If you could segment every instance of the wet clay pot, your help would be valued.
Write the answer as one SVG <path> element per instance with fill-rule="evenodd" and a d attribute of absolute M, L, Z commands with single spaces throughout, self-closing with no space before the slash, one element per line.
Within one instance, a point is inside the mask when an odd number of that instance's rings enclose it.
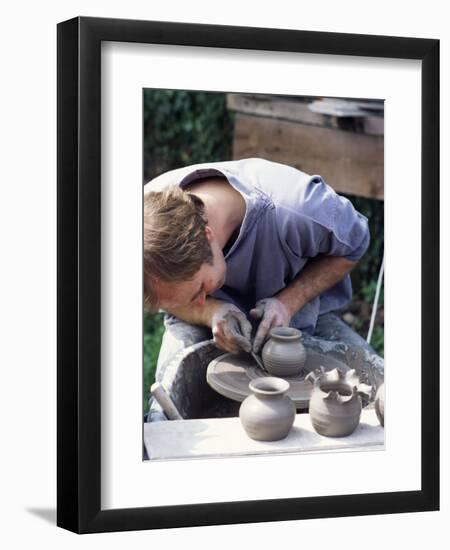
<path fill-rule="evenodd" d="M 248 436 L 253 439 L 263 441 L 273 441 L 285 438 L 288 434 L 294 422 L 296 411 L 294 403 L 287 395 L 290 386 L 288 382 L 282 379 L 274 377 L 262 377 L 254 379 L 250 382 L 249 387 L 252 393 L 242 402 L 239 412 L 239 416 L 242 424 Z"/>
<path fill-rule="evenodd" d="M 306 379 L 314 384 L 309 406 L 310 419 L 315 430 L 321 435 L 335 437 L 343 437 L 351 434 L 359 424 L 362 407 L 360 394 L 371 395 L 371 387 L 360 383 L 354 369 L 344 372 L 336 369 L 326 372 L 322 367 L 306 375 Z"/>
<path fill-rule="evenodd" d="M 281 377 L 288 376 L 293 376 L 299 374 L 305 363 L 306 359 L 306 351 L 301 341 L 302 334 L 300 330 L 289 327 L 276 327 L 270 330 L 270 338 L 263 347 L 262 358 L 265 367 L 270 374 Z"/>
<path fill-rule="evenodd" d="M 381 425 L 382 426 L 384 427 L 384 404 L 385 398 L 384 383 L 382 383 L 378 389 L 376 394 L 375 401 L 375 408 L 376 414 Z"/>

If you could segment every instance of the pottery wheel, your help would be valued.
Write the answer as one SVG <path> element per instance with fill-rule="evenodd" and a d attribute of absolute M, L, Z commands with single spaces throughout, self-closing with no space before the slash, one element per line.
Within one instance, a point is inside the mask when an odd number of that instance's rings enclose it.
<path fill-rule="evenodd" d="M 249 384 L 252 379 L 271 375 L 261 369 L 249 353 L 235 354 L 227 353 L 218 357 L 209 364 L 207 370 L 207 383 L 220 394 L 230 399 L 242 402 L 250 393 Z M 313 386 L 309 381 L 305 381 L 306 375 L 311 371 L 322 366 L 327 370 L 338 368 L 344 371 L 349 370 L 349 366 L 330 355 L 317 353 L 308 353 L 304 368 L 298 375 L 282 377 L 291 384 L 288 394 L 297 408 L 307 408 Z"/>

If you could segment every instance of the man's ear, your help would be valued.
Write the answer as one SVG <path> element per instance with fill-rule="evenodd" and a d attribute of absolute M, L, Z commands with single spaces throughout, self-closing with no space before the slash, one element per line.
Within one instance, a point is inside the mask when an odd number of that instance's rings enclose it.
<path fill-rule="evenodd" d="M 207 237 L 209 243 L 210 243 L 214 240 L 215 236 L 213 231 L 211 227 L 208 225 L 206 225 L 205 228 L 206 237 Z"/>

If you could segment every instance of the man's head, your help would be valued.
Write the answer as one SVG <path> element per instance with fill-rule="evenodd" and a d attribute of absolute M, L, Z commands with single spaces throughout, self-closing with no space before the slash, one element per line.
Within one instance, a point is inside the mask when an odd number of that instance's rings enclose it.
<path fill-rule="evenodd" d="M 144 195 L 144 308 L 149 311 L 154 311 L 159 308 L 166 309 L 204 303 L 205 297 L 222 286 L 225 278 L 225 263 L 222 252 L 206 219 L 204 205 L 200 198 L 177 187 L 171 187 L 161 192 L 151 192 Z"/>

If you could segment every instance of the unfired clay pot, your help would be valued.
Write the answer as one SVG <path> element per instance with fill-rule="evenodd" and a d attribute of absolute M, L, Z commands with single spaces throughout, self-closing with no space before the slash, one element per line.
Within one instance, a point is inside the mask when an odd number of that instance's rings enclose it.
<path fill-rule="evenodd" d="M 294 422 L 296 411 L 294 403 L 287 395 L 289 388 L 289 383 L 282 379 L 274 377 L 261 377 L 253 380 L 249 383 L 249 387 L 252 393 L 242 402 L 239 412 L 241 422 L 248 436 L 253 439 L 264 441 L 273 441 L 285 438 L 288 434 Z"/>
<path fill-rule="evenodd" d="M 345 373 L 337 369 L 327 371 L 322 367 L 306 375 L 306 379 L 312 382 L 314 386 L 311 397 L 309 407 L 310 419 L 315 430 L 320 434 L 325 436 L 338 437 L 350 435 L 359 424 L 362 407 L 360 394 L 371 395 L 371 386 L 361 384 L 354 370 L 350 370 Z"/>
<path fill-rule="evenodd" d="M 385 396 L 384 387 L 384 383 L 382 383 L 378 389 L 376 394 L 375 401 L 375 410 L 379 421 L 382 427 L 383 425 L 384 428 L 384 404 Z"/>
<path fill-rule="evenodd" d="M 276 327 L 270 330 L 270 338 L 263 347 L 262 358 L 264 365 L 269 373 L 275 376 L 294 376 L 300 372 L 305 363 L 306 357 L 306 351 L 301 341 L 301 331 L 297 329 L 289 327 Z"/>

